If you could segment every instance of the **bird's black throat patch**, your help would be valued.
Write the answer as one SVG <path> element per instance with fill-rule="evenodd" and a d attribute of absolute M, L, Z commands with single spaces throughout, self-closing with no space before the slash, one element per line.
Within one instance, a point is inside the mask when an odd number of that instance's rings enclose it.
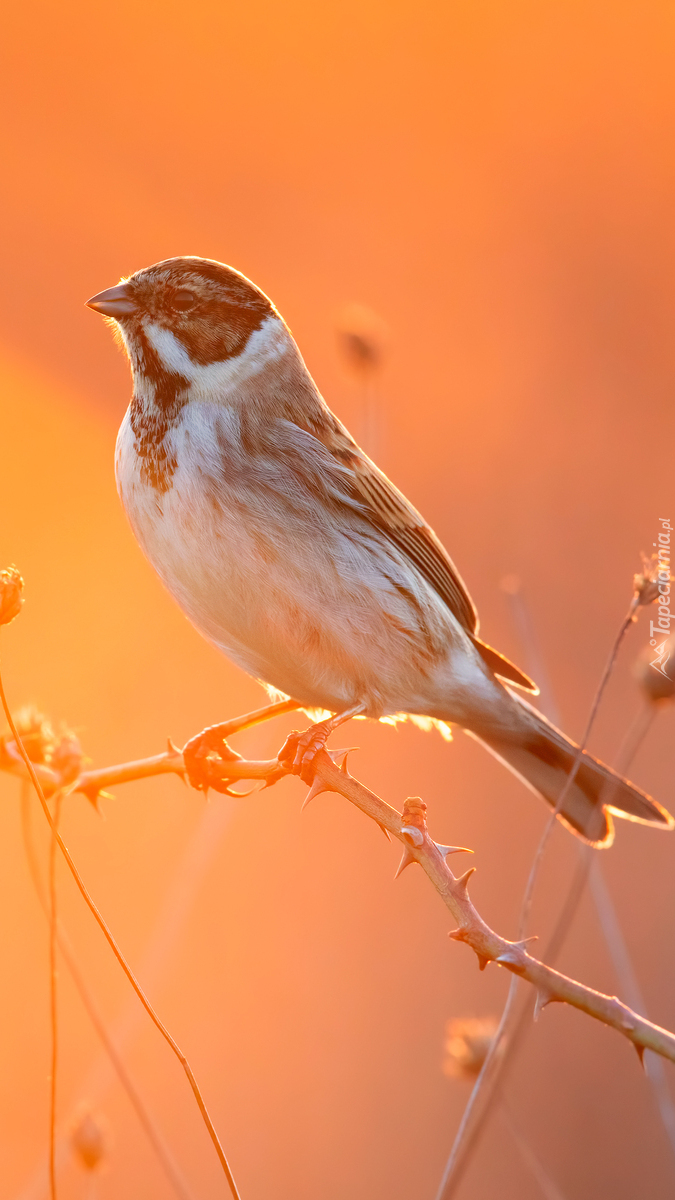
<path fill-rule="evenodd" d="M 130 410 L 130 423 L 134 435 L 136 451 L 141 461 L 141 479 L 163 494 L 170 489 L 177 463 L 175 453 L 168 444 L 167 435 L 175 425 L 183 408 L 188 401 L 189 380 L 181 374 L 167 370 L 141 328 L 134 330 L 133 345 L 134 375 L 136 384 Z M 145 383 L 148 391 L 144 395 L 140 390 L 141 380 Z"/>

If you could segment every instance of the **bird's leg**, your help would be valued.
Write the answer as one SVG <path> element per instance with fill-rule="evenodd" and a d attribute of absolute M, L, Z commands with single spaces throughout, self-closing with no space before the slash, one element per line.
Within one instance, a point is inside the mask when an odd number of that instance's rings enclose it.
<path fill-rule="evenodd" d="M 328 719 L 313 725 L 303 732 L 292 731 L 278 755 L 279 761 L 294 773 L 300 775 L 304 782 L 311 784 L 314 772 L 313 766 L 314 758 L 320 750 L 324 749 L 328 738 L 333 731 L 351 718 L 364 712 L 365 707 L 364 703 L 359 703 Z"/>
<path fill-rule="evenodd" d="M 222 723 L 206 728 L 187 742 L 182 751 L 187 779 L 193 788 L 203 791 L 213 790 L 227 793 L 228 785 L 224 768 L 227 762 L 241 757 L 227 745 L 226 739 L 238 731 L 287 712 L 294 711 L 301 706 L 295 701 L 290 699 L 272 704 Z"/>

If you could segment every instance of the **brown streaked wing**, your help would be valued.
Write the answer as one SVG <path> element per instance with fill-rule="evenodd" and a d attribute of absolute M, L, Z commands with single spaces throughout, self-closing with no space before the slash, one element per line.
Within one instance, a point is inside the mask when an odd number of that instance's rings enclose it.
<path fill-rule="evenodd" d="M 478 629 L 478 616 L 465 584 L 439 539 L 417 511 L 379 469 L 366 456 L 354 455 L 351 461 L 356 487 L 366 501 L 376 521 L 402 550 L 437 592 L 460 623 L 471 635 Z"/>
<path fill-rule="evenodd" d="M 498 675 L 519 687 L 534 694 L 539 694 L 539 689 L 532 679 L 523 672 L 508 659 L 483 641 L 474 634 L 469 634 L 476 649 L 485 663 Z"/>
<path fill-rule="evenodd" d="M 405 554 L 434 589 L 469 635 L 477 651 L 492 671 L 519 687 L 536 694 L 538 689 L 531 679 L 506 658 L 478 638 L 478 616 L 466 586 L 441 542 L 416 509 L 355 443 L 344 427 L 330 413 L 329 424 L 312 432 L 320 437 L 327 449 L 351 470 L 355 491 L 367 507 L 370 517 Z"/>

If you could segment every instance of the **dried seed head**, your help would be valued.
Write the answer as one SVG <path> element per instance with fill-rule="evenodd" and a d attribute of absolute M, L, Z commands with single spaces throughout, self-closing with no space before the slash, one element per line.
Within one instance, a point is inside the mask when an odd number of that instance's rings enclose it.
<path fill-rule="evenodd" d="M 102 1115 L 92 1113 L 88 1108 L 81 1111 L 75 1119 L 70 1132 L 70 1144 L 74 1155 L 85 1170 L 92 1172 L 102 1167 L 109 1156 L 111 1145 L 111 1137 L 109 1124 Z"/>
<path fill-rule="evenodd" d="M 663 591 L 664 587 L 669 586 L 672 578 L 668 564 L 664 562 L 657 553 L 649 557 L 641 554 L 643 566 L 641 573 L 634 575 L 633 583 L 634 589 L 634 596 L 639 606 L 647 606 L 658 600 Z"/>
<path fill-rule="evenodd" d="M 384 321 L 371 309 L 361 304 L 351 303 L 344 306 L 337 315 L 336 326 L 338 345 L 345 363 L 349 370 L 361 377 L 374 375 L 381 365 L 388 339 L 388 329 Z"/>
<path fill-rule="evenodd" d="M 22 742 L 31 761 L 40 764 L 50 764 L 57 741 L 54 731 L 48 718 L 32 705 L 27 705 L 14 716 L 14 722 Z M 0 761 L 15 760 L 18 755 L 11 732 L 6 731 L 0 739 Z"/>
<path fill-rule="evenodd" d="M 83 753 L 78 739 L 74 733 L 64 726 L 56 733 L 49 719 L 33 705 L 27 705 L 14 716 L 14 722 L 21 741 L 30 760 L 34 763 L 51 767 L 59 777 L 60 783 L 65 785 L 74 781 L 81 772 L 83 761 Z M 0 766 L 11 767 L 21 760 L 11 732 L 7 730 L 0 737 Z"/>
<path fill-rule="evenodd" d="M 24 583 L 22 577 L 16 567 L 12 566 L 0 572 L 0 625 L 9 624 L 20 612 L 23 602 L 22 594 Z"/>
<path fill-rule="evenodd" d="M 660 642 L 654 639 L 658 644 L 648 646 L 639 656 L 633 668 L 634 675 L 647 699 L 651 702 L 671 700 L 675 694 L 675 632 Z"/>
<path fill-rule="evenodd" d="M 445 1057 L 443 1064 L 443 1071 L 446 1076 L 453 1078 L 473 1079 L 478 1075 L 493 1042 L 499 1023 L 496 1017 L 491 1016 L 483 1018 L 463 1018 L 450 1020 L 446 1026 Z"/>

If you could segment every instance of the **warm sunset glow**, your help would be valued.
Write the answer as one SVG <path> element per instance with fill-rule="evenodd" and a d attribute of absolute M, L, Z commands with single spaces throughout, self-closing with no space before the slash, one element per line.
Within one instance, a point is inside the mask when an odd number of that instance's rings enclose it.
<path fill-rule="evenodd" d="M 22 614 L 0 633 L 0 664 L 13 708 L 29 703 L 72 728 L 97 767 L 157 753 L 215 722 L 264 704 L 264 692 L 199 638 L 159 583 L 133 540 L 114 489 L 113 444 L 131 392 L 127 361 L 85 300 L 147 264 L 180 253 L 220 259 L 251 277 L 279 307 L 329 404 L 358 436 L 377 438 L 375 457 L 441 536 L 473 594 L 485 639 L 538 679 L 570 735 L 579 736 L 641 560 L 675 510 L 672 461 L 675 430 L 675 10 L 663 0 L 413 3 L 407 0 L 86 3 L 30 0 L 3 13 L 0 337 L 0 569 L 15 563 L 26 582 Z M 446 1023 L 499 1013 L 509 983 L 495 966 L 480 974 L 468 949 L 447 939 L 448 915 L 415 866 L 392 883 L 401 853 L 340 796 L 322 794 L 300 815 L 306 786 L 293 779 L 245 800 L 200 795 L 169 776 L 118 787 L 97 813 L 82 795 L 66 800 L 62 833 L 87 883 L 158 1010 L 192 1062 L 246 1200 L 432 1200 L 467 1096 L 467 1084 L 443 1074 Z M 536 1024 L 509 1081 L 509 1100 L 565 1195 L 580 1200 L 663 1200 L 673 1192 L 674 1160 L 636 1056 L 615 1034 L 556 1004 Z M 334 745 L 358 746 L 349 770 L 394 806 L 421 795 L 435 837 L 474 850 L 476 904 L 502 935 L 515 938 L 520 897 L 545 818 L 544 806 L 468 738 L 360 721 L 335 734 Z M 47 927 L 25 863 L 18 781 L 0 774 L 0 1200 L 45 1200 L 49 1050 Z M 174 1195 L 62 964 L 60 968 L 59 1200 L 167 1200 Z M 65 870 L 59 867 L 61 917 L 101 1011 L 191 1190 L 201 1200 L 227 1193 L 180 1069 L 138 1007 Z M 618 821 L 616 843 L 601 861 L 652 1020 L 673 1029 L 674 835 Z M 534 1200 L 538 1193 L 496 1116 L 457 1198 Z M 632 665 L 649 643 L 649 615 L 630 629 L 590 747 L 611 762 L 641 703 Z M 590 898 L 584 898 L 559 966 L 605 992 L 621 993 Z M 631 778 L 673 812 L 673 708 L 664 706 L 631 768 Z M 546 940 L 577 862 L 577 845 L 557 829 L 535 904 L 533 927 Z M 383 340 L 374 371 L 350 370 L 338 340 L 340 313 L 369 312 Z M 302 718 L 285 716 L 232 742 L 251 758 L 271 757 Z M 91 1177 L 73 1150 L 74 1129 L 104 1147 Z M 523 640 L 515 594 L 525 597 L 545 678 Z M 49 839 L 35 801 L 31 824 L 43 866 Z"/>

